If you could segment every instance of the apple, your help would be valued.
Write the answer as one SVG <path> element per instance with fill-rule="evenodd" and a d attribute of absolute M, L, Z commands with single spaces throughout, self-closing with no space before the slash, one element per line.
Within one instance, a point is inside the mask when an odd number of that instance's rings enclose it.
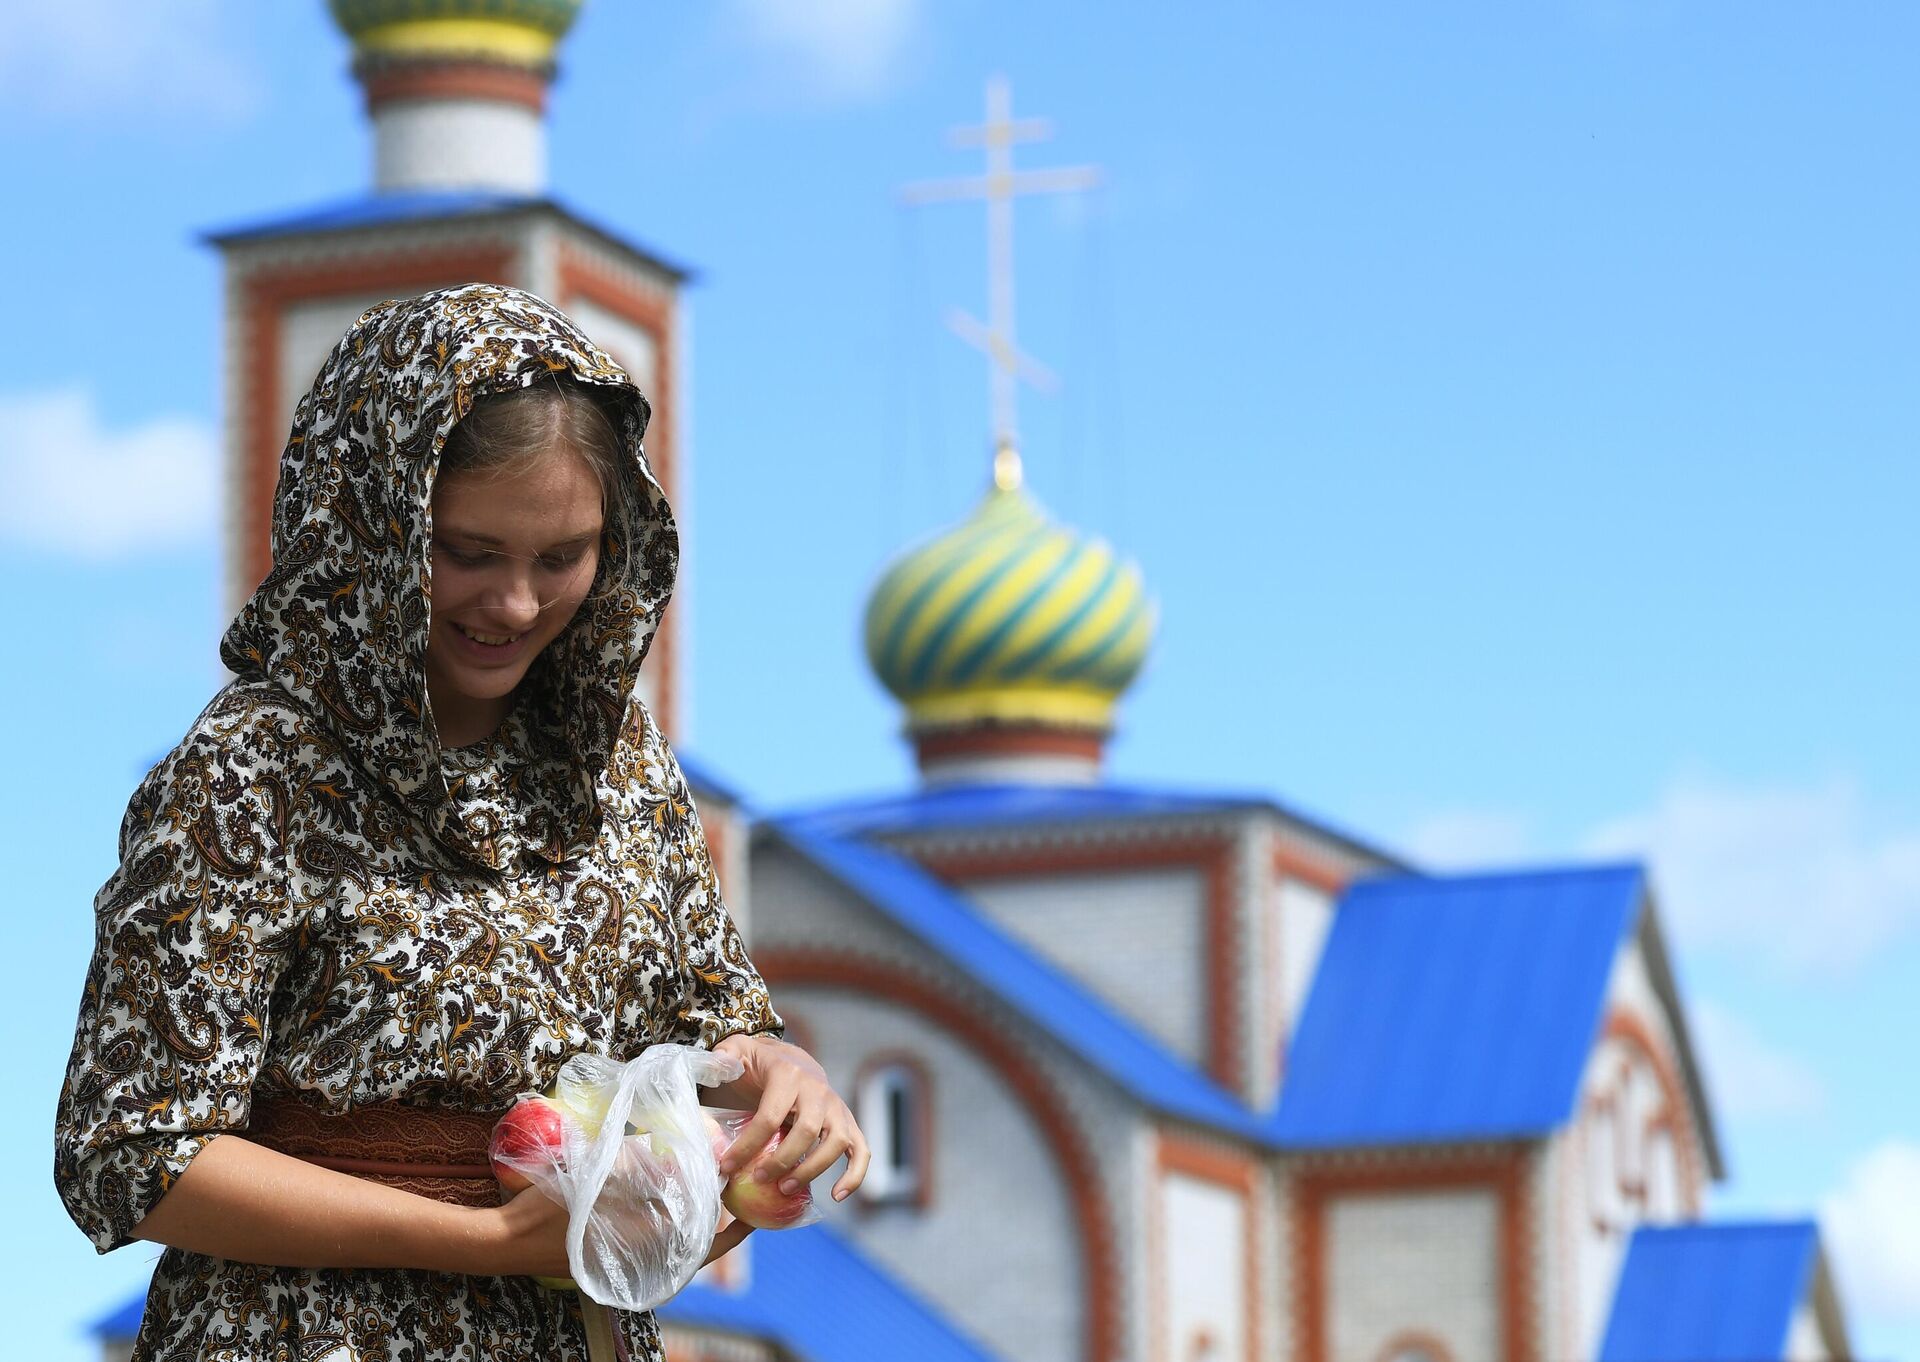
<path fill-rule="evenodd" d="M 790 1227 L 803 1219 L 812 1208 L 811 1186 L 803 1185 L 792 1195 L 780 1191 L 777 1181 L 757 1181 L 753 1172 L 780 1144 L 785 1132 L 775 1131 L 753 1164 L 735 1173 L 722 1192 L 722 1204 L 736 1218 L 757 1229 L 778 1229 Z M 712 1118 L 707 1118 L 716 1157 L 732 1142 Z"/>
<path fill-rule="evenodd" d="M 524 1163 L 556 1162 L 566 1142 L 561 1112 L 549 1101 L 540 1097 L 523 1097 L 501 1119 L 496 1126 L 490 1143 L 489 1160 L 496 1178 L 507 1191 L 517 1192 L 531 1185 L 530 1179 L 508 1160 Z"/>

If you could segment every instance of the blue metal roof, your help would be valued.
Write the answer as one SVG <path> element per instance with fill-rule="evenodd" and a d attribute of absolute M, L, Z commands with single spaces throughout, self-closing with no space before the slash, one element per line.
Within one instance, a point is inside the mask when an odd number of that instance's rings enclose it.
<path fill-rule="evenodd" d="M 880 837 L 974 826 L 1213 814 L 1266 809 L 1315 829 L 1373 859 L 1403 869 L 1398 857 L 1372 846 L 1318 818 L 1278 804 L 1264 796 L 1228 792 L 1180 790 L 1100 783 L 1091 784 L 965 783 L 916 789 L 903 793 L 795 809 L 780 816 L 785 824 L 803 824 L 837 836 Z"/>
<path fill-rule="evenodd" d="M 713 792 L 729 803 L 744 809 L 746 805 L 743 797 L 735 786 L 717 776 L 713 768 L 684 750 L 676 747 L 675 756 L 687 780 L 697 791 L 703 789 Z"/>
<path fill-rule="evenodd" d="M 1772 1223 L 1714 1224 L 1638 1228 L 1632 1237 L 1615 1292 L 1613 1308 L 1600 1354 L 1601 1362 L 1775 1362 L 1784 1357 L 1792 1315 L 1808 1291 L 1818 1252 L 1818 1231 L 1812 1221 Z"/>
<path fill-rule="evenodd" d="M 805 1362 L 863 1362 L 883 1358 L 911 1358 L 918 1362 L 996 1362 L 998 1355 L 956 1331 L 938 1312 L 881 1271 L 824 1224 L 801 1229 L 754 1234 L 749 1241 L 751 1256 L 747 1286 L 736 1292 L 694 1283 L 656 1311 L 662 1321 L 771 1339 Z"/>
<path fill-rule="evenodd" d="M 1035 1027 L 1046 1032 L 1149 1106 L 1259 1141 L 1270 1141 L 1269 1122 L 1110 1008 L 1094 994 L 985 917 L 973 903 L 900 854 L 854 840 L 827 836 L 805 823 L 775 822 L 769 826 L 782 840 L 1007 1003 Z"/>
<path fill-rule="evenodd" d="M 551 196 L 516 194 L 494 190 L 450 189 L 362 193 L 236 227 L 206 233 L 206 241 L 223 246 L 300 234 L 341 232 L 400 225 L 413 222 L 485 217 L 540 210 L 555 213 L 620 250 L 636 255 L 673 277 L 684 281 L 692 277 L 689 270 L 638 246 L 580 214 Z"/>
<path fill-rule="evenodd" d="M 897 852 L 822 832 L 813 818 L 768 824 L 772 832 L 1148 1106 L 1275 1149 L 1538 1137 L 1566 1123 L 1601 1019 L 1606 984 L 1618 947 L 1634 926 L 1644 895 L 1644 872 L 1635 865 L 1435 879 L 1402 877 L 1361 882 L 1341 900 L 1290 1054 L 1278 1110 L 1258 1113 L 983 915 L 975 904 Z"/>
<path fill-rule="evenodd" d="M 1644 873 L 1635 865 L 1440 878 L 1399 877 L 1360 882 L 1342 897 L 1286 1062 L 1276 1134 L 1287 1145 L 1318 1147 L 1537 1136 L 1560 1126 L 1572 1112 L 1581 1075 L 1600 1025 L 1606 985 L 1618 948 L 1635 924 L 1644 898 Z"/>
<path fill-rule="evenodd" d="M 450 189 L 361 194 L 209 234 L 209 240 L 224 243 L 312 232 L 324 232 L 390 225 L 421 220 L 511 212 L 548 203 L 544 197 L 494 191 Z"/>
<path fill-rule="evenodd" d="M 88 1327 L 87 1332 L 96 1339 L 105 1343 L 131 1343 L 137 1336 L 147 1297 L 147 1288 L 143 1286 L 116 1307 L 95 1319 Z"/>

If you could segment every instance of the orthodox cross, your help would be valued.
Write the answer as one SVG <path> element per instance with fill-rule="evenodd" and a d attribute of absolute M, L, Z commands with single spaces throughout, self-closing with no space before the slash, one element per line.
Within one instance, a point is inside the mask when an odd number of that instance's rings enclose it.
<path fill-rule="evenodd" d="M 988 358 L 990 398 L 996 450 L 1010 454 L 1017 447 L 1016 380 L 1023 379 L 1045 393 L 1058 387 L 1054 374 L 1018 349 L 1015 337 L 1013 260 L 1013 199 L 1019 195 L 1082 191 L 1097 186 L 1100 177 L 1096 167 L 1086 166 L 1015 172 L 1012 147 L 1015 143 L 1045 140 L 1053 134 L 1049 120 L 1013 118 L 1010 85 L 1003 76 L 994 76 L 986 86 L 986 123 L 950 130 L 949 145 L 985 147 L 987 172 L 982 176 L 914 183 L 903 188 L 901 198 L 909 205 L 964 199 L 984 199 L 988 210 L 988 320 L 984 325 L 958 308 L 948 311 L 948 326 Z M 996 476 L 1012 461 L 996 458 Z"/>

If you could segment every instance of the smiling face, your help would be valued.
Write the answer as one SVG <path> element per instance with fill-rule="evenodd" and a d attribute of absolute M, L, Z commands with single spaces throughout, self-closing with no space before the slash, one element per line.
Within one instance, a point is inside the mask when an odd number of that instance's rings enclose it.
<path fill-rule="evenodd" d="M 432 608 L 425 667 L 428 693 L 443 747 L 458 747 L 481 741 L 494 731 L 510 710 L 512 694 L 540 652 L 564 631 L 594 583 L 603 526 L 602 487 L 592 468 L 563 438 L 556 438 L 541 454 L 506 468 L 450 472 L 439 477 L 433 493 Z"/>

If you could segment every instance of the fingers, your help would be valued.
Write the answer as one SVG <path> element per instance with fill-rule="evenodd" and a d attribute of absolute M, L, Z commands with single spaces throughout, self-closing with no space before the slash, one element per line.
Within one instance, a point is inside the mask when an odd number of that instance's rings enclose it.
<path fill-rule="evenodd" d="M 709 1264 L 729 1252 L 752 1233 L 753 1227 L 745 1222 L 737 1219 L 732 1221 L 723 1229 L 717 1233 L 702 1266 Z"/>
<path fill-rule="evenodd" d="M 870 1151 L 863 1135 L 856 1125 L 849 1154 L 847 1171 L 835 1185 L 831 1194 L 836 1201 L 843 1201 L 862 1184 L 870 1162 Z"/>
<path fill-rule="evenodd" d="M 834 1199 L 842 1201 L 862 1184 L 872 1158 L 864 1137 L 847 1104 L 832 1089 L 816 1062 L 779 1062 L 768 1064 L 760 1106 L 720 1157 L 721 1173 L 728 1176 L 740 1168 L 751 1166 L 757 1181 L 776 1183 L 782 1192 L 792 1195 L 845 1156 L 848 1168 L 833 1190 Z M 775 1131 L 786 1130 L 777 1149 L 763 1155 L 766 1144 Z"/>
<path fill-rule="evenodd" d="M 762 1169 L 767 1172 L 767 1181 L 779 1180 L 781 1190 L 790 1193 L 811 1182 L 850 1150 L 852 1141 L 845 1132 L 850 1129 L 857 1138 L 858 1132 L 850 1114 L 841 1106 L 838 1112 L 816 1118 L 819 1132 L 815 1143 L 807 1144 L 801 1142 L 802 1121 L 796 1120 L 793 1133 L 788 1136 L 776 1152 L 763 1161 Z"/>
<path fill-rule="evenodd" d="M 792 1130 L 775 1152 L 765 1157 L 755 1169 L 756 1178 L 777 1182 L 781 1191 L 791 1195 L 813 1181 L 845 1156 L 848 1169 L 833 1190 L 834 1200 L 843 1200 L 861 1185 L 870 1162 L 870 1153 L 864 1137 L 850 1111 L 836 1097 L 823 1104 L 825 1115 L 795 1118 Z M 817 1123 L 821 1132 L 811 1147 L 804 1142 L 804 1133 Z"/>
<path fill-rule="evenodd" d="M 816 1096 L 802 1103 L 795 1111 L 790 1125 L 777 1148 L 760 1159 L 754 1168 L 754 1179 L 769 1183 L 780 1183 L 783 1191 L 797 1191 L 797 1182 L 810 1179 L 812 1174 L 798 1176 L 794 1172 L 815 1150 L 827 1128 L 828 1101 Z M 815 1173 L 839 1156 L 837 1148 L 814 1168 Z"/>
<path fill-rule="evenodd" d="M 780 1129 L 793 1108 L 798 1086 L 796 1075 L 781 1072 L 770 1079 L 756 1113 L 738 1132 L 733 1141 L 720 1157 L 721 1174 L 726 1175 L 753 1162 L 774 1132 Z"/>

